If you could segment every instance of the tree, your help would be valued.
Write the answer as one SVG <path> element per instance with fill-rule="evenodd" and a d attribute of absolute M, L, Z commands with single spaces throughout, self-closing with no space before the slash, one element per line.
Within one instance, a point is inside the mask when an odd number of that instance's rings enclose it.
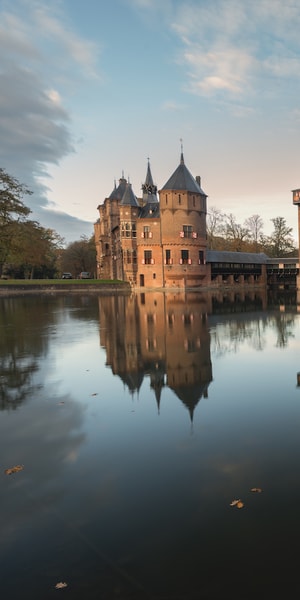
<path fill-rule="evenodd" d="M 249 230 L 248 228 L 237 223 L 235 216 L 231 213 L 225 217 L 224 233 L 226 240 L 230 241 L 232 251 L 242 251 L 244 242 L 249 238 Z"/>
<path fill-rule="evenodd" d="M 222 231 L 222 225 L 224 216 L 220 210 L 215 207 L 211 207 L 207 215 L 206 227 L 208 246 L 211 249 L 216 249 L 217 243 L 217 239 L 221 235 Z"/>
<path fill-rule="evenodd" d="M 267 254 L 272 257 L 283 257 L 295 253 L 296 249 L 292 235 L 293 228 L 287 226 L 285 218 L 279 216 L 270 220 L 273 221 L 274 229 L 271 235 L 267 237 L 263 238 L 263 243 Z"/>
<path fill-rule="evenodd" d="M 255 251 L 256 252 L 258 252 L 259 248 L 259 240 L 262 234 L 263 230 L 263 226 L 264 226 L 262 218 L 259 215 L 255 214 L 245 220 L 245 226 L 248 227 L 250 240 L 254 243 Z"/>
<path fill-rule="evenodd" d="M 23 196 L 33 193 L 28 189 L 15 178 L 10 175 L 2 168 L 0 168 L 0 276 L 2 273 L 3 266 L 7 259 L 11 250 L 14 239 L 16 235 L 16 225 L 19 223 L 24 221 L 31 211 L 23 202 Z"/>
<path fill-rule="evenodd" d="M 45 278 L 52 278 L 58 275 L 58 253 L 62 247 L 63 243 L 63 239 L 53 230 L 42 227 L 38 222 L 28 220 L 23 223 L 18 223 L 18 234 L 15 239 L 10 255 L 11 270 L 15 275 L 17 274 L 22 277 L 34 279 L 34 277 Z"/>
<path fill-rule="evenodd" d="M 81 271 L 87 271 L 94 275 L 96 270 L 96 252 L 94 234 L 90 239 L 85 236 L 81 236 L 80 241 L 71 242 L 62 253 L 61 260 L 61 270 L 73 273 L 73 276 L 77 276 Z"/>

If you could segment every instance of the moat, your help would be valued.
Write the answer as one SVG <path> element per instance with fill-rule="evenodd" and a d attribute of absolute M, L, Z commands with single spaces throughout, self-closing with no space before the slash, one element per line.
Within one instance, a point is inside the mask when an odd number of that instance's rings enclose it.
<path fill-rule="evenodd" d="M 300 464 L 300 308 L 295 293 L 270 294 L 256 291 L 234 293 L 158 292 L 126 294 L 56 294 L 0 297 L 0 353 L 2 501 L 0 551 L 2 596 L 7 599 L 49 600 L 63 594 L 71 599 L 138 600 L 253 599 L 267 596 L 296 597 L 299 590 L 297 542 L 299 538 Z"/>

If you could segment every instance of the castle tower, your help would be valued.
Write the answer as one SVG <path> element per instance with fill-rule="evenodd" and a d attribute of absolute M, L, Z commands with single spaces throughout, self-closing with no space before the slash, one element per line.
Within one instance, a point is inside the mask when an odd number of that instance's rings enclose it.
<path fill-rule="evenodd" d="M 119 252 L 115 259 L 117 268 L 120 267 L 120 279 L 133 283 L 136 283 L 138 265 L 137 264 L 137 221 L 140 211 L 140 207 L 136 197 L 132 189 L 131 183 L 127 182 L 124 194 L 120 203 L 120 237 Z"/>
<path fill-rule="evenodd" d="M 160 206 L 162 247 L 164 271 L 164 287 L 196 287 L 204 284 L 208 279 L 208 268 L 206 264 L 206 251 L 207 247 L 206 230 L 207 195 L 202 191 L 200 177 L 193 177 L 185 164 L 182 149 L 179 165 L 167 182 L 159 192 Z"/>

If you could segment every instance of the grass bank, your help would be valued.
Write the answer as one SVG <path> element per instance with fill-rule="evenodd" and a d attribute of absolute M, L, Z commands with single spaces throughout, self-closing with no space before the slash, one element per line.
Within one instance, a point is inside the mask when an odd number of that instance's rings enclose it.
<path fill-rule="evenodd" d="M 0 280 L 0 295 L 11 295 L 31 293 L 80 292 L 87 292 L 100 293 L 121 291 L 124 292 L 130 292 L 130 287 L 129 283 L 117 280 L 107 280 L 91 279 L 87 280 L 75 279 L 70 280 L 54 279 L 49 279 L 19 280 L 10 279 L 8 280 Z"/>

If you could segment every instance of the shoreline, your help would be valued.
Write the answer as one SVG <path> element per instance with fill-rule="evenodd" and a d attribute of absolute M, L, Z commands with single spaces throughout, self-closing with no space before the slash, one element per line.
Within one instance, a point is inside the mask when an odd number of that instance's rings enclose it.
<path fill-rule="evenodd" d="M 126 294 L 156 292 L 172 293 L 209 292 L 226 292 L 230 291 L 243 292 L 267 292 L 267 286 L 261 285 L 243 285 L 239 284 L 229 285 L 224 284 L 220 285 L 186 288 L 179 287 L 165 288 L 152 288 L 131 286 L 125 282 L 121 284 L 115 283 L 105 283 L 97 284 L 93 283 L 75 284 L 70 283 L 66 284 L 57 283 L 41 284 L 36 283 L 0 284 L 0 297 L 15 296 L 19 295 L 50 294 L 74 293 L 75 294 L 84 293 L 101 294 L 122 293 Z"/>

